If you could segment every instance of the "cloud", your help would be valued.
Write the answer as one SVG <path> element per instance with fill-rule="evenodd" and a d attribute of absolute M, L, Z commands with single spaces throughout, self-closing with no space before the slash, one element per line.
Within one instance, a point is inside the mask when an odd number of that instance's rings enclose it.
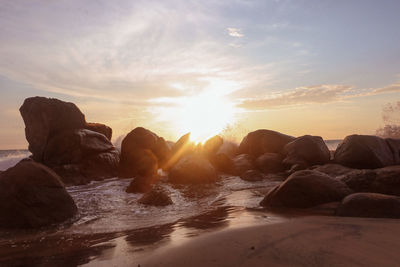
<path fill-rule="evenodd" d="M 228 32 L 229 35 L 233 37 L 240 38 L 244 36 L 244 34 L 243 34 L 241 29 L 237 28 L 227 28 Z"/>
<path fill-rule="evenodd" d="M 316 103 L 324 103 L 337 101 L 342 100 L 346 97 L 345 94 L 349 92 L 352 88 L 351 86 L 341 85 L 318 85 L 312 86 L 300 87 L 288 92 L 280 93 L 274 95 L 270 97 L 265 98 L 247 99 L 242 102 L 240 106 L 247 109 L 266 109 L 287 106 Z"/>

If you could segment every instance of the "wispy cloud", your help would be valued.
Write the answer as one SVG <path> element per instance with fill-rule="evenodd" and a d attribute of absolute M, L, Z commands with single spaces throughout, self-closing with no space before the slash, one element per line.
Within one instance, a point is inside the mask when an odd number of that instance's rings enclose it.
<path fill-rule="evenodd" d="M 244 34 L 243 34 L 241 29 L 237 28 L 233 28 L 229 27 L 231 28 L 227 28 L 228 34 L 233 37 L 240 38 L 244 36 Z"/>

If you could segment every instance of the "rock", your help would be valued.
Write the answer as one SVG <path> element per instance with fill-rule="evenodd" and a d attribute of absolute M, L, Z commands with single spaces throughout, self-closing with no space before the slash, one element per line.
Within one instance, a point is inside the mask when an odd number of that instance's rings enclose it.
<path fill-rule="evenodd" d="M 84 128 L 86 124 L 85 117 L 84 115 L 75 104 L 58 100 L 56 99 L 41 97 L 32 97 L 26 99 L 20 108 L 20 112 L 25 124 L 25 132 L 26 138 L 29 144 L 29 149 L 32 153 L 33 159 L 40 162 L 43 160 L 43 155 L 47 142 L 55 135 L 65 130 L 77 129 Z"/>
<path fill-rule="evenodd" d="M 234 163 L 232 159 L 225 154 L 221 153 L 220 154 L 216 154 L 210 161 L 212 165 L 213 165 L 215 169 L 221 172 L 234 175 L 235 173 L 234 167 Z"/>
<path fill-rule="evenodd" d="M 240 175 L 249 170 L 251 170 L 255 169 L 255 167 L 253 163 L 253 159 L 250 155 L 246 154 L 239 154 L 241 155 L 237 155 L 233 160 L 234 168 L 234 172 L 236 175 Z"/>
<path fill-rule="evenodd" d="M 337 211 L 337 215 L 341 216 L 358 217 L 388 218 L 400 218 L 400 197 L 388 195 L 372 193 L 356 193 L 350 195 L 343 199 L 343 200 Z"/>
<path fill-rule="evenodd" d="M 330 160 L 330 152 L 328 148 L 323 140 L 320 136 L 314 136 L 306 135 L 297 138 L 284 146 L 284 149 L 286 157 L 283 161 L 286 164 L 290 166 L 298 164 L 303 164 L 309 166 L 328 163 Z"/>
<path fill-rule="evenodd" d="M 66 190 L 58 175 L 44 165 L 29 160 L 19 162 L 18 164 L 2 173 L 0 177 L 0 227 L 13 228 L 33 228 L 40 227 L 62 222 L 74 216 L 77 212 L 77 208 L 73 200 Z"/>
<path fill-rule="evenodd" d="M 283 153 L 283 149 L 286 144 L 294 140 L 296 138 L 275 131 L 262 129 L 261 130 L 257 130 L 248 134 L 242 141 L 238 149 L 238 154 L 249 154 L 254 157 L 257 157 L 265 153 Z"/>
<path fill-rule="evenodd" d="M 112 137 L 112 129 L 108 126 L 104 124 L 98 123 L 86 123 L 85 128 L 86 129 L 103 134 L 104 135 L 108 138 L 107 139 L 111 141 Z"/>
<path fill-rule="evenodd" d="M 234 158 L 237 154 L 238 148 L 238 144 L 237 144 L 233 142 L 224 140 L 224 141 L 216 153 L 217 154 L 224 154 L 227 156 L 231 158 Z"/>
<path fill-rule="evenodd" d="M 116 177 L 119 161 L 119 152 L 103 134 L 84 129 L 66 130 L 51 138 L 45 148 L 43 155 L 43 163 L 50 167 L 60 175 L 64 183 L 69 184 L 85 184 L 93 180 L 102 180 L 106 178 Z"/>
<path fill-rule="evenodd" d="M 264 174 L 256 170 L 249 170 L 240 175 L 240 178 L 243 180 L 253 182 L 257 181 L 261 181 L 266 178 Z"/>
<path fill-rule="evenodd" d="M 207 156 L 205 157 L 210 158 L 214 156 L 217 152 L 223 143 L 225 141 L 219 136 L 217 135 L 209 139 L 204 143 L 203 148 L 203 153 Z"/>
<path fill-rule="evenodd" d="M 324 173 L 332 177 L 337 177 L 345 174 L 355 170 L 356 169 L 349 168 L 339 164 L 329 163 L 330 164 L 318 165 L 312 166 L 310 169 Z"/>
<path fill-rule="evenodd" d="M 150 176 L 156 174 L 158 167 L 164 165 L 168 160 L 170 155 L 170 151 L 164 139 L 158 136 L 152 132 L 142 127 L 138 127 L 133 130 L 123 139 L 121 147 L 121 158 L 119 172 L 119 177 L 133 177 L 137 175 L 146 176 Z"/>
<path fill-rule="evenodd" d="M 139 203 L 147 205 L 156 206 L 165 206 L 173 204 L 173 203 L 170 197 L 165 190 L 159 187 L 155 187 L 148 192 L 143 195 L 138 201 Z"/>
<path fill-rule="evenodd" d="M 395 151 L 392 151 L 393 147 L 389 146 L 386 140 L 376 136 L 360 135 L 351 135 L 346 137 L 336 150 L 334 156 L 335 163 L 336 162 L 347 167 L 363 169 L 373 169 L 398 164 L 400 163 L 395 161 L 398 156 L 399 150 Z M 392 146 L 395 142 L 391 142 Z"/>
<path fill-rule="evenodd" d="M 283 163 L 282 164 L 283 157 L 282 155 L 275 153 L 265 153 L 258 157 L 255 162 L 256 167 L 262 172 L 265 173 L 275 173 L 280 172 L 285 170 L 285 167 Z"/>
<path fill-rule="evenodd" d="M 154 176 L 137 176 L 133 179 L 129 185 L 126 190 L 127 193 L 145 193 L 151 190 L 154 183 L 155 184 L 161 178 L 156 175 L 152 175 Z"/>
<path fill-rule="evenodd" d="M 338 178 L 343 182 L 347 184 L 354 192 L 368 192 L 386 194 L 395 195 L 400 196 L 400 166 L 399 165 L 395 166 L 390 166 L 383 168 L 372 170 L 367 169 L 363 170 L 354 170 Z"/>
<path fill-rule="evenodd" d="M 287 178 L 284 182 L 270 191 L 265 198 L 261 201 L 260 205 L 270 207 L 307 208 L 330 202 L 339 201 L 353 192 L 347 187 L 347 185 L 327 175 L 316 171 L 308 170 L 303 170 L 294 173 Z"/>
<path fill-rule="evenodd" d="M 209 162 L 208 160 L 201 156 L 196 154 L 191 154 L 193 155 L 188 155 L 180 159 L 171 169 L 169 173 L 169 181 L 173 183 L 188 184 L 210 183 L 217 181 L 217 174 L 213 166 Z"/>

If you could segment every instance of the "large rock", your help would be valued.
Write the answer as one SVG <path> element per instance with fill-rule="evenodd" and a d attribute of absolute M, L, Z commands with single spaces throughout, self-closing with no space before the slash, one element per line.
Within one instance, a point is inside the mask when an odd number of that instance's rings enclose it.
<path fill-rule="evenodd" d="M 155 175 L 151 176 L 137 176 L 133 179 L 129 185 L 126 190 L 127 193 L 145 193 L 149 191 L 153 188 L 153 185 L 157 183 L 159 181 L 160 177 L 158 175 Z"/>
<path fill-rule="evenodd" d="M 106 178 L 115 177 L 117 173 L 119 161 L 119 152 L 103 134 L 84 129 L 70 130 L 62 132 L 50 139 L 44 150 L 43 159 L 43 163 L 55 170 L 62 178 L 65 184 L 85 184 L 93 180 L 102 180 Z"/>
<path fill-rule="evenodd" d="M 229 174 L 235 175 L 235 169 L 233 160 L 230 157 L 223 153 L 218 153 L 220 154 L 216 154 L 210 161 L 211 163 L 214 167 L 217 170 L 224 173 Z"/>
<path fill-rule="evenodd" d="M 200 155 L 192 154 L 181 158 L 171 169 L 169 173 L 169 181 L 173 183 L 188 184 L 192 184 L 209 183 L 217 181 L 217 175 L 216 171 L 209 161 Z"/>
<path fill-rule="evenodd" d="M 243 180 L 252 182 L 261 181 L 265 179 L 266 179 L 266 175 L 257 170 L 249 170 L 240 175 L 240 178 Z"/>
<path fill-rule="evenodd" d="M 355 193 L 357 194 L 352 194 L 343 199 L 343 200 L 337 211 L 337 215 L 341 216 L 358 217 L 390 218 L 400 218 L 400 197 L 389 195 L 380 194 L 372 193 Z"/>
<path fill-rule="evenodd" d="M 233 160 L 233 161 L 234 174 L 239 176 L 246 172 L 246 171 L 255 169 L 255 167 L 253 163 L 253 159 L 250 155 L 246 154 L 239 154 L 241 155 L 237 155 Z"/>
<path fill-rule="evenodd" d="M 42 161 L 45 148 L 48 141 L 53 136 L 65 130 L 85 128 L 86 123 L 84 115 L 75 104 L 58 100 L 56 99 L 41 97 L 32 97 L 26 99 L 20 108 L 20 112 L 25 124 L 25 132 L 26 138 L 29 144 L 29 149 L 32 153 L 32 157 L 37 161 Z"/>
<path fill-rule="evenodd" d="M 354 170 L 343 175 L 338 177 L 341 181 L 345 183 L 355 192 L 368 192 L 386 194 L 395 195 L 400 196 L 400 165 L 395 166 L 390 166 L 383 168 L 371 170 L 367 169 L 363 170 Z"/>
<path fill-rule="evenodd" d="M 338 163 L 351 168 L 370 169 L 380 168 L 391 165 L 400 164 L 398 160 L 400 148 L 400 146 L 396 147 L 396 142 L 389 140 L 390 146 L 386 140 L 376 136 L 360 135 L 351 135 L 346 137 L 336 150 L 334 154 L 334 160 Z"/>
<path fill-rule="evenodd" d="M 283 149 L 286 144 L 294 140 L 296 138 L 275 131 L 262 129 L 261 130 L 257 130 L 248 134 L 242 141 L 238 149 L 238 154 L 249 154 L 255 157 L 257 157 L 265 153 L 283 153 Z"/>
<path fill-rule="evenodd" d="M 281 154 L 273 153 L 265 153 L 257 158 L 255 162 L 256 167 L 262 172 L 265 173 L 275 173 L 280 172 L 285 170 L 285 166 L 282 161 L 283 161 L 283 157 Z"/>
<path fill-rule="evenodd" d="M 224 142 L 223 138 L 217 135 L 209 139 L 204 143 L 203 148 L 203 152 L 207 158 L 211 158 L 216 154 L 223 143 Z"/>
<path fill-rule="evenodd" d="M 142 127 L 137 127 L 128 134 L 123 140 L 121 146 L 121 156 L 119 172 L 119 177 L 133 177 L 137 175 L 148 176 L 154 175 L 159 167 L 163 166 L 169 160 L 170 151 L 164 139 L 158 136 L 154 133 Z"/>
<path fill-rule="evenodd" d="M 310 169 L 324 173 L 332 177 L 336 177 L 341 176 L 350 172 L 354 171 L 356 169 L 349 168 L 339 164 L 329 163 L 330 164 L 318 165 L 312 166 Z"/>
<path fill-rule="evenodd" d="M 353 192 L 347 187 L 347 185 L 325 174 L 316 171 L 308 170 L 304 170 L 293 173 L 284 182 L 270 191 L 265 198 L 261 201 L 260 205 L 270 207 L 308 208 L 321 204 L 330 202 L 339 201 Z"/>
<path fill-rule="evenodd" d="M 163 188 L 159 187 L 154 187 L 148 192 L 143 195 L 138 201 L 140 203 L 145 205 L 158 206 L 165 206 L 173 204 L 172 200 L 168 194 Z"/>
<path fill-rule="evenodd" d="M 283 162 L 288 165 L 292 166 L 298 164 L 306 166 L 310 166 L 314 165 L 325 164 L 330 161 L 330 152 L 328 148 L 323 140 L 320 136 L 314 136 L 306 135 L 297 138 L 289 143 L 285 145 L 284 149 L 286 157 Z"/>
<path fill-rule="evenodd" d="M 13 228 L 32 228 L 44 226 L 62 222 L 74 216 L 77 212 L 77 208 L 73 200 L 66 190 L 58 175 L 50 169 L 43 165 L 30 160 L 21 161 L 21 162 L 1 174 L 0 179 L 0 227 Z"/>
<path fill-rule="evenodd" d="M 98 123 L 88 123 L 85 125 L 85 129 L 86 129 L 103 134 L 104 135 L 108 138 L 107 139 L 111 141 L 112 137 L 112 129 L 108 126 L 104 124 Z"/>
<path fill-rule="evenodd" d="M 224 141 L 216 153 L 217 155 L 219 154 L 223 154 L 231 158 L 234 158 L 237 154 L 238 148 L 238 144 L 235 143 L 230 141 L 224 140 Z"/>

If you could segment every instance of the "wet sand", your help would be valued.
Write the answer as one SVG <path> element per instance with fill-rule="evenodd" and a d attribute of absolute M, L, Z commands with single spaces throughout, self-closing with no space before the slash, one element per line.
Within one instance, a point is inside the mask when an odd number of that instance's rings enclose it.
<path fill-rule="evenodd" d="M 400 224 L 399 220 L 331 217 L 319 217 L 297 218 L 281 223 L 247 227 L 238 229 L 229 229 L 195 238 L 176 246 L 171 246 L 160 251 L 156 251 L 140 259 L 132 259 L 131 266 L 139 266 L 143 267 L 152 266 L 254 266 L 398 266 L 400 259 Z M 115 266 L 122 266 L 126 262 L 115 258 Z"/>

